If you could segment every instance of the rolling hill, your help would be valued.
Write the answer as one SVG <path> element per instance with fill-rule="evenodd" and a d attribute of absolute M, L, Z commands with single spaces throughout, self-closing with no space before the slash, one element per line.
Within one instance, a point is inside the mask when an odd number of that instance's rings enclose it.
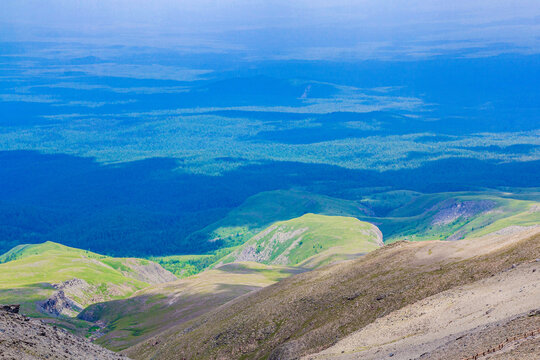
<path fill-rule="evenodd" d="M 404 240 L 439 240 L 463 238 L 493 231 L 496 227 L 503 228 L 509 224 L 522 225 L 534 223 L 540 220 L 540 215 L 534 209 L 538 209 L 540 198 L 539 193 L 533 188 L 521 194 L 517 188 L 509 192 L 487 189 L 472 191 L 433 193 L 423 193 L 405 190 L 380 191 L 382 189 L 358 189 L 359 193 L 349 190 L 338 196 L 327 196 L 300 190 L 291 189 L 262 192 L 247 199 L 244 203 L 227 214 L 227 216 L 193 235 L 205 239 L 222 240 L 227 247 L 240 245 L 275 222 L 290 220 L 309 213 L 324 215 L 353 217 L 375 224 L 383 233 L 385 242 Z M 490 226 L 495 222 L 512 217 L 518 216 L 497 226 Z"/>
<path fill-rule="evenodd" d="M 21 311 L 28 315 L 54 317 L 73 316 L 89 305 L 97 302 L 126 297 L 137 291 L 150 285 L 175 280 L 175 276 L 155 263 L 147 260 L 131 258 L 114 258 L 50 242 L 39 244 L 19 245 L 0 257 L 0 303 L 22 303 Z"/>
<path fill-rule="evenodd" d="M 133 258 L 114 258 L 49 242 L 31 245 L 19 245 L 0 257 L 0 303 L 22 303 L 22 311 L 90 337 L 108 349 L 124 352 L 135 359 L 160 358 L 247 358 L 293 359 L 302 356 L 330 357 L 358 352 L 358 338 L 366 326 L 378 326 L 375 319 L 389 317 L 386 324 L 399 321 L 394 313 L 407 306 L 417 307 L 435 296 L 433 314 L 437 314 L 442 293 L 461 294 L 456 285 L 472 286 L 478 294 L 485 293 L 487 277 L 493 275 L 505 283 L 518 283 L 516 279 L 502 274 L 504 268 L 538 258 L 538 225 L 540 221 L 540 206 L 534 197 L 496 191 L 424 194 L 410 191 L 393 191 L 364 195 L 357 202 L 294 190 L 260 193 L 200 234 L 205 240 L 210 234 L 229 246 L 208 254 L 157 257 L 153 260 L 188 277 L 180 280 L 152 261 Z M 402 333 L 407 329 L 396 331 L 395 351 L 417 347 L 424 338 Z M 479 346 L 478 334 L 466 327 L 461 329 Z M 514 301 L 527 305 L 529 291 Z M 394 351 L 372 338 L 373 347 Z M 440 345 L 441 332 L 434 335 L 430 343 Z M 497 318 L 501 325 L 513 327 L 502 315 Z M 460 317 L 450 317 L 448 321 L 458 323 Z M 410 338 L 410 342 L 401 342 L 400 335 Z M 435 353 L 437 349 L 427 345 L 426 349 Z M 309 208 L 318 213 L 305 213 Z"/>
<path fill-rule="evenodd" d="M 334 216 L 329 216 L 314 214 L 307 214 L 294 219 L 275 223 L 254 236 L 238 249 L 220 261 L 221 264 L 233 261 L 252 261 L 267 264 L 298 266 L 308 268 L 315 268 L 334 261 L 353 258 L 376 249 L 383 245 L 382 235 L 376 227 L 352 217 Z"/>
<path fill-rule="evenodd" d="M 366 197 L 362 202 L 366 204 L 371 204 L 375 207 L 387 207 L 397 204 L 391 211 L 385 211 L 383 216 L 359 216 L 361 220 L 375 224 L 382 231 L 386 243 L 402 240 L 416 241 L 435 240 L 456 240 L 488 234 L 509 226 L 528 226 L 540 223 L 540 204 L 535 196 L 531 193 L 528 200 L 522 200 L 518 194 L 508 193 L 497 191 L 485 191 L 483 192 L 457 192 L 425 194 L 406 192 L 397 192 L 381 193 Z"/>
<path fill-rule="evenodd" d="M 226 217 L 191 235 L 205 239 L 222 240 L 229 246 L 240 245 L 257 233 L 275 222 L 293 219 L 308 213 L 338 216 L 350 216 L 357 217 L 371 213 L 367 207 L 355 201 L 331 197 L 300 190 L 291 189 L 262 192 L 249 198 L 241 205 L 228 213 Z"/>
<path fill-rule="evenodd" d="M 225 256 L 232 252 L 251 238 L 276 222 L 290 220 L 301 216 L 310 213 L 332 216 L 338 216 L 359 217 L 373 214 L 369 208 L 356 201 L 327 196 L 296 189 L 262 192 L 249 198 L 238 207 L 230 211 L 226 216 L 214 223 L 190 235 L 189 241 L 196 243 L 205 243 L 209 241 L 214 244 L 221 244 L 222 247 L 209 253 L 201 254 L 160 256 L 151 258 L 179 277 L 187 277 L 198 273 L 218 262 Z"/>
<path fill-rule="evenodd" d="M 260 193 L 248 199 L 239 207 L 231 211 L 227 216 L 196 234 L 201 242 L 211 241 L 220 242 L 224 247 L 210 253 L 193 255 L 176 255 L 151 258 L 180 277 L 193 275 L 221 261 L 224 257 L 230 261 L 235 255 L 225 256 L 243 250 L 242 245 L 277 222 L 291 220 L 309 213 L 321 215 L 352 217 L 377 226 L 384 236 L 384 242 L 389 243 L 402 240 L 416 241 L 435 240 L 455 240 L 484 235 L 511 226 L 527 226 L 540 223 L 540 195 L 535 189 L 522 190 L 514 189 L 510 192 L 486 189 L 481 191 L 430 193 L 426 194 L 407 190 L 389 191 L 359 189 L 359 194 L 349 191 L 341 194 L 349 199 L 320 195 L 298 190 L 281 190 Z"/>

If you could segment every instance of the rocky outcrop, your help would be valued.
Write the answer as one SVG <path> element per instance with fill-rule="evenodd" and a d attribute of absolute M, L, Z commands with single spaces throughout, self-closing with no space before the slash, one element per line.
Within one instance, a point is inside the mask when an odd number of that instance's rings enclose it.
<path fill-rule="evenodd" d="M 90 285 L 85 281 L 77 278 L 74 278 L 61 283 L 53 284 L 52 285 L 57 291 L 47 299 L 39 304 L 39 306 L 43 312 L 49 315 L 56 316 L 64 315 L 67 316 L 75 316 L 86 306 L 75 299 L 84 299 L 91 303 L 100 301 L 102 299 L 94 295 L 94 287 Z"/>
<path fill-rule="evenodd" d="M 284 227 L 275 228 L 277 227 L 272 227 L 270 231 L 265 231 L 263 236 L 256 237 L 254 243 L 244 247 L 236 258 L 236 261 L 251 261 L 264 263 L 270 259 L 273 253 L 279 246 L 279 245 L 284 243 L 291 239 L 299 237 L 309 229 L 306 227 L 287 232 Z M 274 263 L 278 264 L 287 264 L 287 259 L 283 255 L 279 260 Z M 268 235 L 275 230 L 275 231 L 270 239 L 259 242 L 264 236 Z"/>
<path fill-rule="evenodd" d="M 382 246 L 380 247 L 384 246 L 384 243 L 383 234 L 379 228 L 373 225 L 372 225 L 370 229 L 365 232 L 366 235 L 369 236 L 373 236 L 377 245 Z"/>
<path fill-rule="evenodd" d="M 95 360 L 127 360 L 128 358 L 122 355 L 112 352 L 92 343 L 86 339 L 80 338 L 62 329 L 50 326 L 37 319 L 31 319 L 12 312 L 3 310 L 3 305 L 0 309 L 0 360 L 7 360 L 66 359 Z"/>
<path fill-rule="evenodd" d="M 82 310 L 82 306 L 66 296 L 63 290 L 55 292 L 51 297 L 46 300 L 40 305 L 44 312 L 54 316 L 58 316 L 62 315 L 71 316 L 78 313 Z"/>
<path fill-rule="evenodd" d="M 127 267 L 128 265 L 135 273 L 129 274 L 139 280 L 151 284 L 158 284 L 177 280 L 178 278 L 173 274 L 167 270 L 162 267 L 158 264 L 151 261 L 142 261 L 139 259 L 127 259 L 126 263 Z"/>
<path fill-rule="evenodd" d="M 4 311 L 10 313 L 18 314 L 20 309 L 20 305 L 18 304 L 16 305 L 0 305 L 0 311 Z"/>
<path fill-rule="evenodd" d="M 482 200 L 460 201 L 452 199 L 443 203 L 442 207 L 439 208 L 432 221 L 432 225 L 440 225 L 440 226 L 449 224 L 461 218 L 466 219 L 470 218 L 480 213 L 488 211 L 494 208 L 496 204 L 494 201 L 488 200 Z"/>
<path fill-rule="evenodd" d="M 63 282 L 51 285 L 57 290 L 47 299 L 39 304 L 40 310 L 48 315 L 57 316 L 63 315 L 73 317 L 78 315 L 88 305 L 109 300 L 115 296 L 121 296 L 126 293 L 126 289 L 114 284 L 108 284 L 106 293 L 99 291 L 99 286 L 88 284 L 84 279 L 74 278 Z M 178 280 L 174 275 L 154 262 L 137 259 L 126 259 L 126 265 L 131 269 L 127 275 L 131 277 L 150 284 L 158 284 Z"/>

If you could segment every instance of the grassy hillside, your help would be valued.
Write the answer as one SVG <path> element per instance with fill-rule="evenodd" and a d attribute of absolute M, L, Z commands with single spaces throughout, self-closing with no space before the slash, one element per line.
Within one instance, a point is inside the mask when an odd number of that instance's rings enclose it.
<path fill-rule="evenodd" d="M 206 242 L 210 238 L 212 242 L 221 243 L 224 247 L 210 253 L 199 255 L 174 255 L 149 258 L 157 262 L 165 268 L 180 277 L 190 276 L 201 272 L 227 255 L 261 231 L 276 222 L 293 219 L 308 213 L 336 216 L 345 216 L 358 217 L 372 214 L 371 210 L 360 202 L 321 195 L 299 190 L 277 190 L 275 191 L 262 192 L 247 199 L 243 204 L 229 212 L 224 218 L 191 235 L 188 241 L 197 242 Z"/>
<path fill-rule="evenodd" d="M 393 202 L 402 204 L 387 213 L 385 217 L 360 217 L 360 219 L 377 225 L 382 232 L 386 243 L 402 240 L 418 241 L 431 240 L 457 240 L 465 238 L 484 235 L 509 226 L 528 226 L 540 223 L 539 202 L 523 200 L 513 198 L 513 194 L 504 193 L 493 191 L 488 191 L 480 193 L 470 192 L 423 194 L 404 192 L 392 192 L 390 197 L 385 198 L 383 194 L 372 196 L 379 202 L 379 206 L 388 206 Z M 370 203 L 371 196 L 363 202 Z"/>
<path fill-rule="evenodd" d="M 261 193 L 251 197 L 239 207 L 233 210 L 224 218 L 193 235 L 216 241 L 223 241 L 225 246 L 238 246 L 275 222 L 293 219 L 308 213 L 335 216 L 348 216 L 372 223 L 382 231 L 386 243 L 401 240 L 451 240 L 486 233 L 496 227 L 489 227 L 496 222 L 506 218 L 512 218 L 500 226 L 528 224 L 540 220 L 538 211 L 530 211 L 531 207 L 540 206 L 538 193 L 534 188 L 522 195 L 517 188 L 515 193 L 487 189 L 481 191 L 430 193 L 422 193 L 406 190 L 379 192 L 365 195 L 351 196 L 356 200 L 325 196 L 298 190 L 281 190 Z"/>
<path fill-rule="evenodd" d="M 158 358 L 163 359 L 189 358 L 206 359 L 291 359 L 319 351 L 383 316 L 403 307 L 456 286 L 484 279 L 508 269 L 513 265 L 535 260 L 540 257 L 540 234 L 537 228 L 515 229 L 509 232 L 461 241 L 451 242 L 432 241 L 428 242 L 400 242 L 384 247 L 358 259 L 321 268 L 286 279 L 273 286 L 267 287 L 171 329 L 127 350 L 126 354 L 136 359 Z"/>
<path fill-rule="evenodd" d="M 223 241 L 229 246 L 240 245 L 261 230 L 277 221 L 293 219 L 308 213 L 341 216 L 351 216 L 356 217 L 370 214 L 369 208 L 355 201 L 340 199 L 298 190 L 275 190 L 277 191 L 262 192 L 247 199 L 242 205 L 228 213 L 226 217 L 192 235 Z"/>
<path fill-rule="evenodd" d="M 374 193 L 347 194 L 357 200 L 351 200 L 314 194 L 297 190 L 281 190 L 261 193 L 250 198 L 243 204 L 231 212 L 224 218 L 196 234 L 202 242 L 212 239 L 226 246 L 210 253 L 198 255 L 175 255 L 150 258 L 180 277 L 186 277 L 200 272 L 218 262 L 225 256 L 228 262 L 235 257 L 229 253 L 241 251 L 241 246 L 256 235 L 276 222 L 290 220 L 309 213 L 333 216 L 350 216 L 375 225 L 383 232 L 385 244 L 401 240 L 419 241 L 430 240 L 454 240 L 486 234 L 510 226 L 528 226 L 540 223 L 540 197 L 536 189 L 514 190 L 507 192 L 487 189 L 475 192 L 451 192 L 426 194 L 405 190 L 380 192 L 380 189 L 374 189 Z"/>
<path fill-rule="evenodd" d="M 166 269 L 174 274 L 179 278 L 184 278 L 195 275 L 206 269 L 215 265 L 218 261 L 239 247 L 238 246 L 232 247 L 222 248 L 206 254 L 180 255 L 175 255 L 155 257 L 150 257 L 149 259 L 159 264 Z"/>
<path fill-rule="evenodd" d="M 295 219 L 276 223 L 252 238 L 247 243 L 219 261 L 212 269 L 191 277 L 174 282 L 155 286 L 139 291 L 130 298 L 93 305 L 83 311 L 78 318 L 107 324 L 104 330 L 107 334 L 96 341 L 111 349 L 119 350 L 136 344 L 171 327 L 194 318 L 248 292 L 264 287 L 293 274 L 304 271 L 303 268 L 314 268 L 338 260 L 355 257 L 378 248 L 383 243 L 380 234 L 375 226 L 350 217 L 307 214 Z M 192 261 L 212 259 L 210 255 L 180 256 L 180 261 Z"/>
<path fill-rule="evenodd" d="M 42 311 L 37 304 L 43 302 L 61 290 L 72 303 L 72 309 L 65 308 L 67 314 L 95 302 L 125 297 L 140 289 L 156 283 L 173 280 L 174 276 L 156 264 L 148 260 L 129 258 L 115 258 L 65 246 L 51 242 L 41 244 L 19 245 L 0 257 L 0 303 L 21 303 L 23 312 L 30 315 L 41 316 Z"/>
<path fill-rule="evenodd" d="M 267 286 L 301 271 L 295 268 L 283 266 L 272 266 L 249 262 L 225 265 L 202 273 L 198 275 L 164 284 L 155 285 L 137 292 L 132 296 L 126 299 L 106 302 L 93 305 L 84 310 L 78 318 L 93 322 L 98 321 L 106 326 L 102 331 L 107 333 L 96 341 L 112 350 L 121 350 L 140 342 L 160 332 L 194 318 L 214 309 L 233 299 L 252 291 Z"/>
<path fill-rule="evenodd" d="M 277 222 L 259 233 L 234 252 L 224 258 L 221 262 L 225 263 L 233 261 L 254 261 L 266 264 L 276 264 L 314 268 L 330 262 L 354 257 L 376 249 L 382 245 L 382 235 L 376 227 L 352 217 L 334 216 L 329 216 L 313 214 L 307 214 L 288 221 Z"/>

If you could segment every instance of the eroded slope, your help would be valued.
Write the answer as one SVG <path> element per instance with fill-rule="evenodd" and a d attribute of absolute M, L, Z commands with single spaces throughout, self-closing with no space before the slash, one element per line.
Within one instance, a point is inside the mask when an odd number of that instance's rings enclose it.
<path fill-rule="evenodd" d="M 10 313 L 0 310 L 0 359 L 5 360 L 15 360 L 62 359 L 69 360 L 73 359 L 98 360 L 127 360 L 128 358 L 122 355 L 114 353 L 97 345 L 96 345 L 85 339 L 75 336 L 64 330 L 56 327 L 48 326 L 39 320 L 27 318 L 18 314 Z"/>
<path fill-rule="evenodd" d="M 374 360 L 392 355 L 392 359 L 462 359 L 495 348 L 499 352 L 510 349 L 511 345 L 505 339 L 533 333 L 529 340 L 535 340 L 534 332 L 540 329 L 540 314 L 536 310 L 540 310 L 540 262 L 532 261 L 503 271 L 495 275 L 464 286 L 458 286 L 407 306 L 379 319 L 318 354 L 306 356 L 305 360 L 334 359 L 357 359 Z M 511 326 L 518 322 L 521 326 Z M 497 331 L 498 326 L 505 329 Z M 540 349 L 535 353 L 540 356 Z"/>

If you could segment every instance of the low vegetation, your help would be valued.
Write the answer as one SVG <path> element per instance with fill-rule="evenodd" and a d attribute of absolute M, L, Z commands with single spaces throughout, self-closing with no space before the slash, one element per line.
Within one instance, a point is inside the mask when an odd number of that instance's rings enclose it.
<path fill-rule="evenodd" d="M 288 221 L 277 222 L 253 237 L 238 249 L 224 258 L 219 262 L 224 263 L 235 261 L 255 261 L 266 264 L 276 264 L 315 268 L 331 262 L 353 258 L 374 250 L 383 244 L 382 235 L 376 227 L 352 217 L 334 216 L 329 216 L 313 214 L 307 214 Z"/>
<path fill-rule="evenodd" d="M 40 305 L 60 290 L 75 304 L 71 310 L 76 311 L 77 307 L 85 307 L 96 302 L 127 297 L 133 293 L 152 284 L 174 279 L 174 276 L 154 263 L 144 259 L 124 258 L 114 258 L 79 249 L 72 248 L 52 242 L 47 242 L 42 244 L 20 245 L 0 257 L 0 303 L 21 303 L 23 312 L 28 315 L 39 316 L 51 316 Z"/>

